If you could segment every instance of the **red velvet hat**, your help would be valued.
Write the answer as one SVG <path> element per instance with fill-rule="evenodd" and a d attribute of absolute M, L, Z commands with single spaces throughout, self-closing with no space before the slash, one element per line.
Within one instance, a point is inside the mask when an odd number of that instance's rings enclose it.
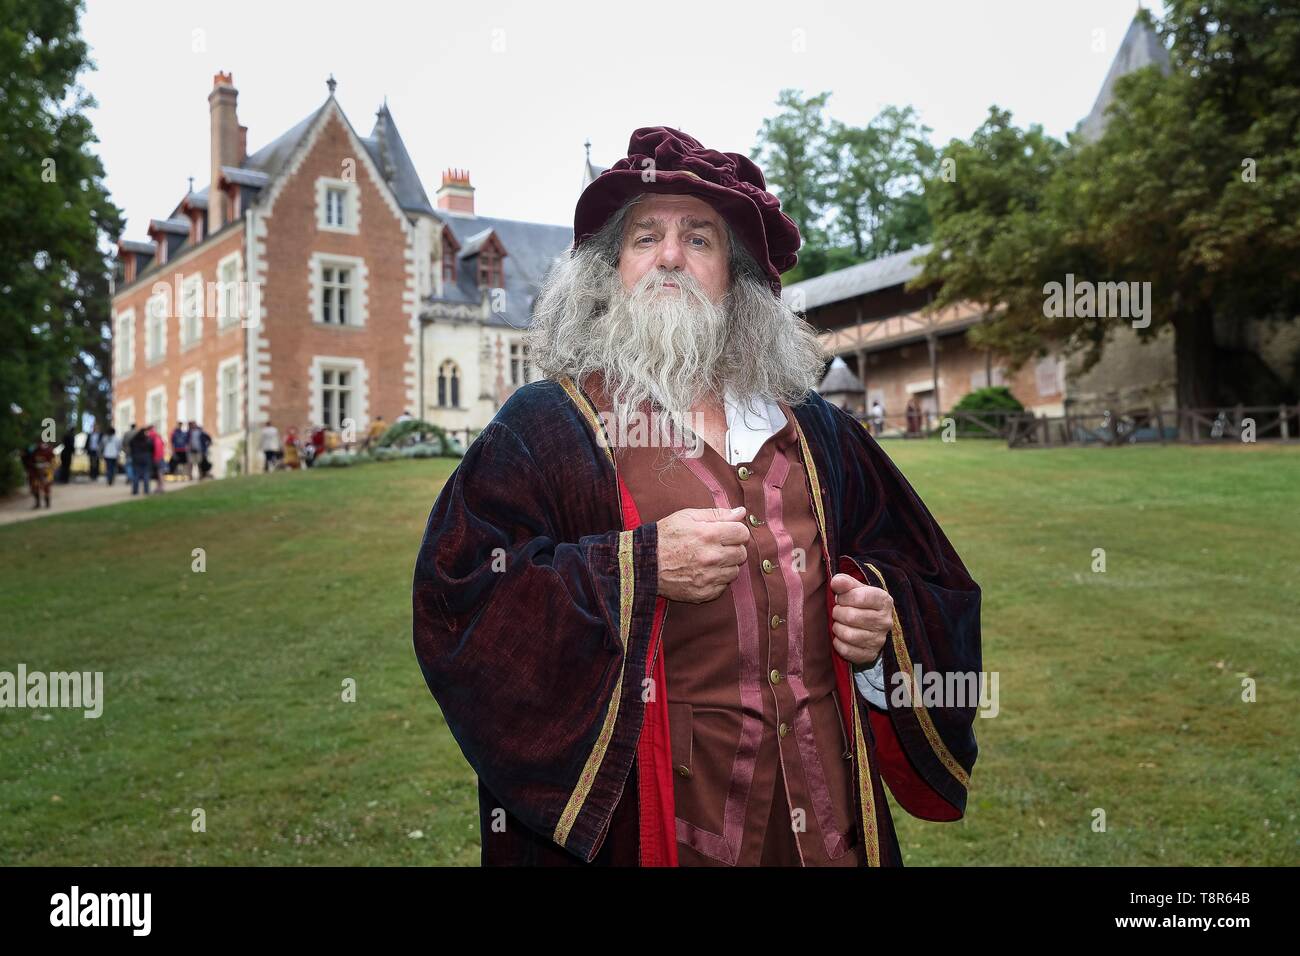
<path fill-rule="evenodd" d="M 691 136 L 670 127 L 643 127 L 632 132 L 627 155 L 597 177 L 581 194 L 575 210 L 574 250 L 593 235 L 630 199 L 642 192 L 695 195 L 716 208 L 765 272 L 775 295 L 781 296 L 780 274 L 794 267 L 801 238 L 797 225 L 780 210 L 780 200 L 767 190 L 764 176 L 757 166 L 742 154 L 707 149 Z"/>

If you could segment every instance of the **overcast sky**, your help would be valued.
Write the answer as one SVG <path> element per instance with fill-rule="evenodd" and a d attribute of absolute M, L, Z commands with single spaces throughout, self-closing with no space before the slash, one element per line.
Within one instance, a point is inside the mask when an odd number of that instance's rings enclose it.
<path fill-rule="evenodd" d="M 384 96 L 432 201 L 444 167 L 469 169 L 480 214 L 571 225 L 587 138 L 598 166 L 623 156 L 633 128 L 663 124 L 683 130 L 711 148 L 748 154 L 782 87 L 831 92 L 829 115 L 863 125 L 884 105 L 913 105 L 939 142 L 971 135 L 993 103 L 1011 110 L 1018 124 L 1038 123 L 1062 138 L 1091 108 L 1116 49 L 1138 6 L 1135 0 L 915 0 L 843 2 L 630 3 L 486 2 L 431 3 L 391 0 L 89 0 L 82 27 L 98 69 L 82 79 L 99 104 L 92 116 L 112 196 L 127 216 L 127 237 L 143 240 L 149 218 L 168 215 L 194 175 L 197 189 L 207 183 L 209 162 L 208 95 L 214 71 L 231 71 L 239 93 L 238 112 L 252 152 L 318 108 L 327 95 L 326 76 L 335 74 L 338 101 L 361 136 L 368 135 Z"/>

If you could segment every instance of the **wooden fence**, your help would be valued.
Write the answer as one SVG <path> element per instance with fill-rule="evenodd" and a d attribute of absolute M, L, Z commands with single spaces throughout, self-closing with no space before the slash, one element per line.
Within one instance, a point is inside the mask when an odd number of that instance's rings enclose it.
<path fill-rule="evenodd" d="M 1040 448 L 1058 446 L 1113 446 L 1149 443 L 1178 443 L 1197 444 L 1264 441 L 1292 441 L 1300 439 L 1300 406 L 1282 405 L 1224 408 L 1133 409 L 1118 413 L 1109 410 L 1090 413 L 1069 413 L 1059 416 L 1035 416 L 1027 413 L 1011 420 L 1005 437 L 1011 448 Z"/>
<path fill-rule="evenodd" d="M 889 415 L 878 421 L 859 413 L 861 424 L 879 438 L 924 438 L 933 436 L 1005 440 L 1010 448 L 1039 448 L 1069 446 L 1113 446 L 1152 443 L 1177 443 L 1198 444 L 1257 441 L 1287 442 L 1300 440 L 1300 405 L 1280 405 L 1221 408 L 1140 408 L 1086 412 L 1073 411 L 1057 416 L 1040 416 L 1025 412 L 1003 411 L 952 411 L 942 414 L 924 412 L 909 420 L 903 415 Z"/>

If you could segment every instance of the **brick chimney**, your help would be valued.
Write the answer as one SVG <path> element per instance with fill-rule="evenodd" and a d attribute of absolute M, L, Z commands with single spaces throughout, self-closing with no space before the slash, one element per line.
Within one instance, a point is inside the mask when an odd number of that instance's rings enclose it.
<path fill-rule="evenodd" d="M 470 184 L 470 179 L 468 170 L 450 169 L 442 173 L 442 184 L 437 193 L 437 208 L 472 215 L 474 215 L 474 189 Z"/>
<path fill-rule="evenodd" d="M 237 91 L 230 73 L 218 72 L 213 77 L 213 88 L 208 98 L 210 110 L 211 173 L 208 210 L 209 236 L 220 229 L 232 218 L 229 199 L 218 187 L 221 166 L 240 166 L 244 159 L 244 136 L 236 114 Z"/>

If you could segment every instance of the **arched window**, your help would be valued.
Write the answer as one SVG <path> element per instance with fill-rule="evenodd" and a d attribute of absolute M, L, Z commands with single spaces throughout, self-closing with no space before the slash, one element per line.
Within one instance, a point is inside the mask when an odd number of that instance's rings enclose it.
<path fill-rule="evenodd" d="M 437 403 L 439 407 L 449 408 L 456 408 L 460 406 L 459 393 L 459 373 L 458 368 L 454 361 L 448 359 L 442 363 L 439 369 L 437 383 Z"/>

